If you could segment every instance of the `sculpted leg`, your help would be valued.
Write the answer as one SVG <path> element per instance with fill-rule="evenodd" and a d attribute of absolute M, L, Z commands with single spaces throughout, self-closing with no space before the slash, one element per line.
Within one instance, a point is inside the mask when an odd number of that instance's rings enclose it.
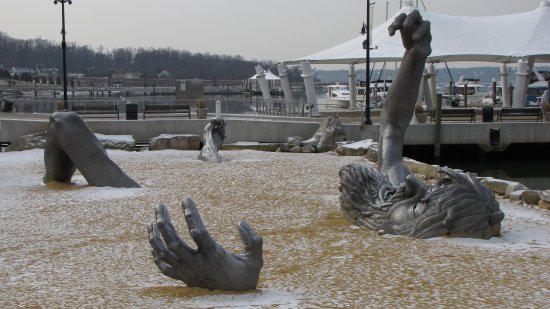
<path fill-rule="evenodd" d="M 44 155 L 44 159 L 46 168 L 46 173 L 43 179 L 46 184 L 53 181 L 65 182 L 69 182 L 76 169 L 80 171 L 89 184 L 95 186 L 128 187 L 139 187 L 139 184 L 125 174 L 108 156 L 103 147 L 93 133 L 84 122 L 76 113 L 70 112 L 56 112 L 50 117 L 47 138 Z"/>
<path fill-rule="evenodd" d="M 47 184 L 54 181 L 69 183 L 76 169 L 76 167 L 71 159 L 68 155 L 54 140 L 53 134 L 48 133 L 46 139 L 46 143 L 44 151 L 44 158 L 46 170 L 45 176 L 43 178 L 43 182 Z"/>

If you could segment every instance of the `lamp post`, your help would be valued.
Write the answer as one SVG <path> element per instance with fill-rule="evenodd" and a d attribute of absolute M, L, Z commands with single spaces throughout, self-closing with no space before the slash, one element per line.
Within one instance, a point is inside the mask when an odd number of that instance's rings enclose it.
<path fill-rule="evenodd" d="M 370 31 L 369 27 L 370 21 L 370 5 L 371 5 L 369 0 L 367 0 L 367 8 L 366 23 L 363 23 L 361 30 L 361 34 L 366 36 L 366 38 L 363 42 L 363 47 L 366 51 L 366 83 L 365 94 L 366 98 L 365 103 L 366 103 L 365 108 L 365 116 L 364 125 L 372 125 L 371 115 L 370 110 L 370 62 Z"/>
<path fill-rule="evenodd" d="M 68 108 L 67 84 L 67 80 L 66 57 L 66 48 L 65 33 L 66 35 L 65 28 L 65 11 L 64 7 L 65 3 L 72 4 L 72 0 L 54 0 L 54 4 L 61 3 L 62 11 L 62 31 L 61 29 L 62 37 L 62 42 L 63 64 L 63 80 L 64 102 L 64 109 L 67 110 Z"/>

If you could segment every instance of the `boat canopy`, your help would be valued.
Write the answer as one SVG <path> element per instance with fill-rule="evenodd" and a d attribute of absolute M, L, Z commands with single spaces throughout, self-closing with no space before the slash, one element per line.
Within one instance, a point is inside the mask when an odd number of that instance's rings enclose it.
<path fill-rule="evenodd" d="M 458 61 L 476 61 L 506 63 L 516 62 L 520 58 L 534 57 L 536 63 L 550 63 L 550 0 L 542 0 L 540 6 L 532 11 L 521 13 L 505 15 L 476 17 L 447 15 L 418 9 L 424 20 L 430 21 L 432 38 L 431 46 L 432 52 L 427 61 L 432 63 Z M 372 30 L 372 37 L 370 58 L 372 62 L 395 61 L 401 61 L 404 51 L 399 33 L 390 38 L 388 28 L 398 14 L 404 13 L 408 14 L 415 9 L 411 1 L 407 1 L 400 11 L 394 16 L 384 23 Z M 287 62 L 292 65 L 304 60 L 308 60 L 315 64 L 356 64 L 365 62 L 365 50 L 361 47 L 365 37 L 361 35 L 351 40 L 308 56 Z"/>

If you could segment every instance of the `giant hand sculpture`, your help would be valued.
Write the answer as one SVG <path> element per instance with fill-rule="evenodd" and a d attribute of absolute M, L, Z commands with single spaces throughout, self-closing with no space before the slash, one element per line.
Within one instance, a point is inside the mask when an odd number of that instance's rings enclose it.
<path fill-rule="evenodd" d="M 70 182 L 73 175 L 77 168 L 88 182 L 91 186 L 102 186 L 136 188 L 141 187 L 137 183 L 123 172 L 118 165 L 109 158 L 105 150 L 97 138 L 82 119 L 75 112 L 56 112 L 50 116 L 44 153 L 44 159 L 46 171 L 43 180 L 46 184 L 54 181 L 63 182 Z"/>
<path fill-rule="evenodd" d="M 184 282 L 191 287 L 226 290 L 247 290 L 256 288 L 263 262 L 262 251 L 263 239 L 255 233 L 248 223 L 241 221 L 238 227 L 241 240 L 245 246 L 245 254 L 237 255 L 228 252 L 211 237 L 204 225 L 195 204 L 192 199 L 188 198 L 181 202 L 190 234 L 198 249 L 192 249 L 178 235 L 171 222 L 167 208 L 163 204 L 156 206 L 156 223 L 148 225 L 149 242 L 153 249 L 152 253 L 156 264 L 162 273 L 170 277 Z"/>
<path fill-rule="evenodd" d="M 443 168 L 441 172 L 448 176 L 432 186 L 427 186 L 414 176 L 404 164 L 402 156 L 405 133 L 413 114 L 423 69 L 427 58 L 431 51 L 430 44 L 431 38 L 429 22 L 424 21 L 417 10 L 408 15 L 400 14 L 388 29 L 392 36 L 399 29 L 405 51 L 400 69 L 389 91 L 382 111 L 378 157 L 379 171 L 367 165 L 351 164 L 343 167 L 340 171 L 340 203 L 344 216 L 356 224 L 386 233 L 404 235 L 420 238 L 426 238 L 445 235 L 486 239 L 500 234 L 500 224 L 504 217 L 492 192 L 478 182 L 475 176 Z"/>

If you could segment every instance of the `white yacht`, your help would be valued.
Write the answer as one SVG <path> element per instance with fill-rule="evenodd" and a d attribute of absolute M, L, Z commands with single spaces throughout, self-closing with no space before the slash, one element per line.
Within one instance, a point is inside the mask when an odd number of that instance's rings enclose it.
<path fill-rule="evenodd" d="M 327 97 L 330 105 L 334 105 L 338 108 L 350 108 L 350 96 L 349 87 L 346 85 L 335 84 L 337 85 L 330 85 L 326 86 L 327 92 Z"/>
<path fill-rule="evenodd" d="M 350 108 L 350 91 L 348 85 L 336 84 L 326 86 L 329 104 L 333 105 L 338 108 Z M 381 107 L 391 84 L 391 81 L 387 82 L 379 82 L 371 82 L 370 84 L 371 102 L 370 100 L 371 106 L 377 108 Z M 360 104 L 364 104 L 366 97 L 365 95 L 366 87 L 358 86 L 356 88 L 356 101 Z"/>
<path fill-rule="evenodd" d="M 457 105 L 456 107 L 465 105 L 464 102 L 465 99 L 464 88 L 467 87 L 467 106 L 481 106 L 486 105 L 488 101 L 484 100 L 492 95 L 487 86 L 479 83 L 479 79 L 469 79 L 462 77 L 455 84 L 451 93 L 451 90 L 449 86 L 446 87 L 444 96 L 452 106 Z"/>

